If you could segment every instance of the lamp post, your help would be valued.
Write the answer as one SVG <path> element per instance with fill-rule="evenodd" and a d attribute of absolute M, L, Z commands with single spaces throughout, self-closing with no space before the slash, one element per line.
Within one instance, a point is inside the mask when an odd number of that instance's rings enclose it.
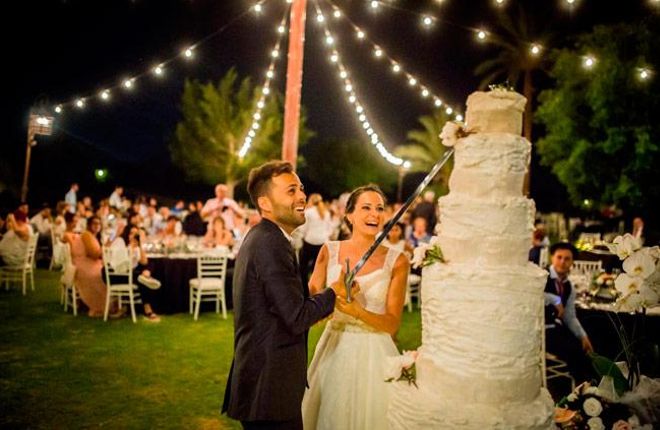
<path fill-rule="evenodd" d="M 36 140 L 33 139 L 37 135 L 52 135 L 53 117 L 31 113 L 29 118 L 28 129 L 25 167 L 23 181 L 21 191 L 21 201 L 25 202 L 27 197 L 29 170 L 31 158 L 31 148 L 37 144 Z"/>

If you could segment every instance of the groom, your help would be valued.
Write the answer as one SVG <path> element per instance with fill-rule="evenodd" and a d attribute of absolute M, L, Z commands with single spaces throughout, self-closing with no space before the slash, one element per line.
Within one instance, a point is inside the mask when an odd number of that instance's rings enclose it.
<path fill-rule="evenodd" d="M 336 295 L 346 296 L 342 279 L 320 294 L 310 296 L 307 286 L 302 285 L 290 236 L 293 230 L 305 222 L 304 214 L 306 199 L 302 184 L 289 162 L 271 161 L 251 170 L 248 181 L 248 193 L 263 219 L 247 233 L 236 260 L 233 279 L 234 323 L 234 358 L 228 379 L 222 411 L 241 422 L 245 429 L 302 429 L 301 404 L 306 384 L 307 334 L 309 327 L 333 311 Z"/>

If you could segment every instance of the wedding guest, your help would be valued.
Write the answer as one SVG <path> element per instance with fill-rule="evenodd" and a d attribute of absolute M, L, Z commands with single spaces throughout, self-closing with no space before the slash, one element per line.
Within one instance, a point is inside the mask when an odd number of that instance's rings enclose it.
<path fill-rule="evenodd" d="M 72 183 L 70 189 L 65 195 L 64 201 L 69 204 L 68 211 L 74 214 L 77 206 L 77 193 L 79 189 L 79 185 L 76 183 Z"/>
<path fill-rule="evenodd" d="M 208 230 L 207 225 L 202 219 L 195 203 L 191 202 L 188 206 L 188 211 L 183 220 L 182 227 L 183 231 L 186 235 L 199 236 L 204 236 Z"/>
<path fill-rule="evenodd" d="M 178 200 L 175 204 L 171 209 L 170 212 L 174 215 L 178 217 L 179 219 L 183 219 L 185 217 L 186 213 L 185 206 L 185 202 L 182 200 Z"/>
<path fill-rule="evenodd" d="M 576 291 L 568 277 L 575 258 L 577 254 L 576 248 L 569 243 L 559 242 L 550 247 L 551 262 L 545 290 L 546 342 L 546 350 L 556 355 L 567 363 L 571 372 L 577 381 L 589 380 L 592 375 L 590 361 L 587 355 L 593 352 L 593 347 L 587 334 L 577 318 L 575 307 Z"/>
<path fill-rule="evenodd" d="M 433 234 L 437 220 L 435 198 L 435 193 L 428 189 L 423 195 L 423 200 L 415 206 L 412 212 L 412 217 L 413 219 L 421 217 L 427 221 L 426 231 L 429 235 Z"/>
<path fill-rule="evenodd" d="M 201 217 L 206 220 L 211 220 L 218 216 L 222 216 L 225 221 L 226 227 L 230 230 L 234 228 L 234 213 L 242 217 L 245 216 L 243 211 L 239 206 L 236 201 L 227 196 L 228 188 L 225 184 L 218 184 L 215 188 L 215 198 L 208 199 L 201 211 Z"/>
<path fill-rule="evenodd" d="M 427 220 L 423 217 L 418 217 L 413 219 L 412 227 L 412 231 L 408 239 L 409 244 L 413 249 L 423 243 L 430 243 L 431 236 L 428 232 Z"/>
<path fill-rule="evenodd" d="M 302 237 L 302 246 L 299 256 L 299 268 L 301 279 L 303 284 L 307 284 L 309 275 L 315 264 L 319 252 L 323 244 L 329 240 L 332 233 L 332 222 L 329 210 L 326 207 L 321 195 L 317 193 L 314 193 L 309 196 L 305 213 L 305 224 L 298 230 Z"/>
<path fill-rule="evenodd" d="M 89 196 L 84 196 L 82 200 L 82 202 L 85 208 L 85 212 L 88 218 L 94 215 L 94 208 L 91 197 Z"/>
<path fill-rule="evenodd" d="M 6 224 L 6 231 L 0 242 L 0 264 L 12 266 L 17 266 L 24 263 L 27 250 L 28 241 L 33 232 L 31 225 L 27 221 L 27 217 L 22 211 L 17 210 L 7 215 Z"/>
<path fill-rule="evenodd" d="M 633 219 L 632 226 L 633 226 L 632 231 L 632 236 L 635 238 L 640 240 L 643 245 L 643 238 L 644 222 L 642 218 L 640 217 L 636 217 Z"/>
<path fill-rule="evenodd" d="M 56 239 L 61 239 L 63 235 L 66 230 L 66 222 L 64 217 L 66 213 L 72 213 L 69 209 L 69 204 L 64 201 L 59 201 L 56 206 L 56 215 L 53 223 L 54 235 Z"/>
<path fill-rule="evenodd" d="M 154 206 L 149 206 L 147 209 L 147 213 L 143 221 L 143 226 L 147 233 L 147 234 L 151 236 L 157 234 L 157 228 L 161 225 L 162 221 L 162 216 L 157 212 L 157 208 Z"/>
<path fill-rule="evenodd" d="M 49 239 L 51 231 L 53 225 L 53 221 L 50 207 L 45 203 L 40 212 L 38 213 L 30 219 L 30 223 L 42 237 Z"/>
<path fill-rule="evenodd" d="M 231 248 L 234 244 L 234 239 L 230 230 L 227 229 L 223 218 L 219 216 L 213 219 L 212 224 L 207 233 L 204 237 L 203 242 L 204 245 L 209 247 L 224 246 Z"/>
<path fill-rule="evenodd" d="M 528 261 L 532 262 L 537 265 L 541 265 L 540 258 L 541 251 L 545 247 L 544 243 L 545 235 L 544 231 L 540 229 L 536 229 L 533 234 L 532 241 L 532 246 L 529 251 L 528 256 Z M 543 262 L 542 264 L 544 267 L 547 262 Z"/>
<path fill-rule="evenodd" d="M 107 291 L 101 277 L 102 265 L 102 251 L 98 236 L 101 230 L 101 220 L 94 215 L 87 223 L 87 229 L 81 235 L 75 231 L 78 220 L 77 214 L 65 213 L 66 229 L 62 241 L 70 245 L 72 263 L 76 268 L 74 281 L 82 301 L 89 308 L 88 315 L 97 318 L 103 316 Z"/>
<path fill-rule="evenodd" d="M 403 235 L 405 226 L 402 222 L 397 222 L 391 229 L 388 233 L 387 238 L 383 241 L 383 245 L 396 250 L 403 252 L 410 257 L 412 256 L 412 252 L 413 250 L 409 244 L 404 240 Z"/>
<path fill-rule="evenodd" d="M 143 309 L 146 320 L 150 322 L 160 322 L 160 317 L 153 311 L 153 305 L 157 299 L 156 293 L 153 292 L 161 287 L 161 282 L 151 276 L 147 254 L 143 247 L 146 242 L 146 234 L 135 225 L 131 225 L 125 229 L 121 237 L 114 240 L 110 246 L 110 263 L 111 267 L 120 268 L 127 263 L 130 267 L 123 267 L 131 270 L 140 294 L 143 305 Z M 128 275 L 111 275 L 111 283 L 117 282 L 118 283 L 127 282 Z M 103 278 L 105 281 L 105 272 Z"/>
<path fill-rule="evenodd" d="M 122 196 L 124 191 L 122 186 L 116 186 L 115 189 L 108 199 L 109 206 L 115 208 L 121 212 L 124 210 Z"/>

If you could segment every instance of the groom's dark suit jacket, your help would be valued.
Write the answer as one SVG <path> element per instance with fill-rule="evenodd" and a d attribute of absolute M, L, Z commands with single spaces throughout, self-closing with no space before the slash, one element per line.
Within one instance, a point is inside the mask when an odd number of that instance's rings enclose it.
<path fill-rule="evenodd" d="M 223 407 L 230 417 L 243 421 L 287 421 L 300 416 L 302 399 L 306 384 L 307 346 L 307 332 L 310 326 L 333 311 L 335 299 L 334 291 L 329 288 L 320 294 L 310 297 L 307 286 L 301 283 L 293 248 L 279 227 L 271 221 L 265 219 L 249 230 L 242 244 L 236 260 L 233 278 L 234 328 L 234 358 L 228 379 Z"/>

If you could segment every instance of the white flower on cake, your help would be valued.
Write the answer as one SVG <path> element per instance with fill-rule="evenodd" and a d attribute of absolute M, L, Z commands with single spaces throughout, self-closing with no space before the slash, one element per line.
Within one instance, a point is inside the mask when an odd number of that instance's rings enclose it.
<path fill-rule="evenodd" d="M 599 417 L 591 417 L 587 422 L 588 428 L 591 430 L 605 430 L 605 427 L 603 422 L 601 418 Z"/>
<path fill-rule="evenodd" d="M 389 382 L 401 380 L 407 380 L 409 384 L 412 384 L 416 386 L 415 380 L 416 376 L 415 365 L 418 355 L 418 351 L 404 351 L 403 355 L 388 357 L 385 364 L 385 382 Z"/>
<path fill-rule="evenodd" d="M 615 287 L 621 295 L 617 301 L 616 305 L 618 309 L 626 311 L 634 311 L 656 305 L 660 300 L 660 251 L 657 246 L 653 247 L 641 247 L 639 241 L 630 235 L 618 236 L 608 247 L 623 259 L 623 269 L 625 273 L 619 274 L 615 281 Z"/>
<path fill-rule="evenodd" d="M 439 136 L 444 146 L 452 147 L 456 144 L 459 138 L 464 137 L 466 133 L 463 125 L 453 121 L 449 121 L 445 123 L 445 124 Z"/>
<path fill-rule="evenodd" d="M 417 246 L 413 251 L 413 257 L 411 261 L 412 268 L 426 267 L 437 262 L 446 263 L 442 251 L 440 247 L 438 238 L 437 236 L 433 236 L 428 244 L 427 243 L 423 243 Z"/>
<path fill-rule="evenodd" d="M 590 397 L 585 400 L 583 404 L 583 408 L 586 414 L 591 417 L 597 417 L 602 413 L 603 409 L 601 402 L 597 399 L 593 397 Z M 602 426 L 602 421 L 601 424 Z"/>

